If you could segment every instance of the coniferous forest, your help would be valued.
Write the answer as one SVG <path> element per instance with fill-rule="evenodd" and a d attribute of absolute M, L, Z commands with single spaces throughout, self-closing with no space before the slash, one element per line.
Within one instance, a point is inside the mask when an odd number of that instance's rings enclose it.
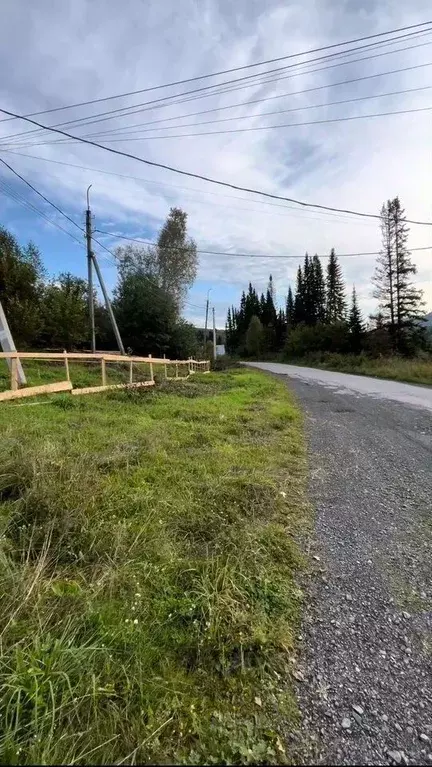
<path fill-rule="evenodd" d="M 398 197 L 383 205 L 380 216 L 382 244 L 373 278 L 374 296 L 378 301 L 378 312 L 366 319 L 360 311 L 355 285 L 347 289 L 340 263 L 334 249 L 330 252 L 325 265 L 317 255 L 311 256 L 307 253 L 297 271 L 294 290 L 289 287 L 282 305 L 277 301 L 273 278 L 270 274 L 266 291 L 260 294 L 252 284 L 242 293 L 239 307 L 229 307 L 226 324 L 226 346 L 228 354 L 257 358 L 279 355 L 289 358 L 299 358 L 309 355 L 333 353 L 358 355 L 362 352 L 372 356 L 396 354 L 408 356 L 430 348 L 430 342 L 423 319 L 422 293 L 413 286 L 412 277 L 416 272 L 407 244 L 408 232 L 405 213 Z"/>

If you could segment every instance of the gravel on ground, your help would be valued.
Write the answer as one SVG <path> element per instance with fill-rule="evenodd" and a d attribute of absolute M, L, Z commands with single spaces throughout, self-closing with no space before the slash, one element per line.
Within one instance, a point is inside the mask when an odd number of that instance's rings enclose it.
<path fill-rule="evenodd" d="M 316 507 L 316 532 L 310 548 L 313 571 L 306 581 L 307 605 L 300 641 L 301 650 L 295 677 L 302 718 L 302 730 L 295 734 L 290 745 L 300 764 L 432 764 L 432 416 L 426 389 L 405 385 L 406 403 L 416 399 L 417 408 L 382 393 L 359 391 L 348 379 L 374 380 L 332 372 L 332 381 L 317 381 L 314 375 L 309 377 L 303 367 L 301 377 L 286 378 L 288 385 L 296 392 L 305 410 L 310 450 L 310 491 Z M 290 366 L 277 365 L 277 373 L 290 373 Z M 260 368 L 269 369 L 271 364 L 258 363 Z"/>

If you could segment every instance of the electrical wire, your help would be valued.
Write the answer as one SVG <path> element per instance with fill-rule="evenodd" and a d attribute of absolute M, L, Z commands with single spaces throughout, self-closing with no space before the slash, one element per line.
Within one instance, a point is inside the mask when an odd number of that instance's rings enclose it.
<path fill-rule="evenodd" d="M 191 199 L 201 204 L 211 204 L 231 210 L 239 210 L 252 213 L 257 211 L 261 214 L 283 216 L 283 214 L 255 208 L 247 208 L 230 205 L 221 205 L 212 201 L 203 202 L 202 198 L 203 194 L 230 200 L 239 200 L 243 202 L 293 211 L 290 215 L 299 216 L 303 219 L 317 220 L 323 222 L 331 221 L 333 223 L 355 225 L 374 225 L 372 221 L 359 219 L 350 215 L 323 211 L 315 211 L 316 215 L 311 215 L 295 206 L 269 202 L 269 201 L 219 193 L 208 190 L 201 190 L 191 187 L 155 181 L 150 179 L 79 165 L 21 153 L 3 149 L 10 154 L 22 157 L 40 160 L 46 162 L 107 175 L 128 179 L 158 186 L 200 193 L 198 197 L 184 195 L 184 198 Z"/>
<path fill-rule="evenodd" d="M 197 253 L 203 254 L 251 258 L 270 258 L 293 259 L 303 257 L 296 255 L 280 255 L 262 254 L 225 252 L 209 250 L 197 249 Z M 135 238 L 101 230 L 95 230 L 100 234 L 106 235 L 120 239 L 148 245 L 157 245 L 158 243 L 153 241 Z M 379 250 L 378 252 L 362 252 L 338 254 L 338 258 L 343 257 L 372 256 L 381 254 Z M 423 251 L 431 249 L 432 245 L 415 248 L 411 248 L 410 251 Z M 329 256 L 329 254 L 316 254 L 322 258 Z M 168 247 L 167 250 L 174 249 Z"/>
<path fill-rule="evenodd" d="M 432 45 L 432 41 L 414 46 L 410 46 L 407 48 L 402 48 L 395 51 L 389 51 L 371 56 L 355 59 L 345 62 L 340 62 L 337 64 L 320 68 L 321 69 L 312 70 L 305 72 L 295 72 L 280 78 L 273 80 L 265 81 L 270 83 L 285 79 L 288 79 L 296 76 L 309 74 L 326 70 L 341 66 L 344 64 L 349 64 L 360 61 L 368 60 L 397 52 L 427 45 Z M 48 145 L 58 145 L 63 144 L 65 145 L 77 143 L 77 140 L 63 139 L 56 139 L 51 141 L 43 140 L 26 143 L 25 138 L 27 135 L 35 133 L 38 134 L 43 134 L 39 137 L 44 139 L 43 130 L 34 130 L 15 135 L 22 136 L 21 140 L 11 142 L 10 146 L 14 147 L 23 148 Z M 153 107 L 149 106 L 142 109 L 138 109 L 129 114 L 133 114 L 160 108 L 171 106 L 171 104 L 160 104 L 159 106 Z M 189 101 L 193 101 L 201 98 L 205 98 L 214 94 L 205 94 L 200 96 L 183 99 L 177 102 L 172 102 L 175 104 L 181 104 Z M 228 89 L 225 91 L 221 91 L 221 93 L 228 93 L 236 90 L 240 90 L 249 87 L 255 87 L 255 84 L 252 85 Z M 305 89 L 304 93 L 328 87 L 334 87 L 331 83 L 326 86 L 320 86 L 317 88 Z M 127 130 L 128 126 L 121 127 L 123 128 L 112 129 L 113 132 L 123 130 Z M 92 121 L 93 122 L 100 122 L 111 119 L 108 117 Z M 405 68 L 398 70 L 394 70 L 390 73 L 401 71 L 401 72 L 406 71 L 411 68 Z M 283 96 L 284 94 L 272 96 L 266 98 L 278 98 Z M 96 132 L 95 134 L 84 134 L 84 137 L 91 135 L 97 136 Z M 380 72 L 379 74 L 370 76 L 370 77 L 381 76 Z M 2 139 L 0 139 L 0 148 L 4 149 L 1 143 Z M 219 111 L 218 107 L 211 111 Z M 335 85 L 343 84 L 345 82 L 343 81 Z M 289 93 L 285 95 L 295 95 L 295 91 L 294 94 Z M 33 136 L 34 139 L 38 139 L 38 136 Z M 93 123 L 87 122 L 87 126 Z M 104 135 L 101 131 L 98 135 Z M 129 115 L 120 115 L 120 117 L 127 116 Z M 418 67 L 427 66 L 423 64 Z M 351 81 L 356 82 L 357 78 Z M 220 107 L 221 110 L 226 108 L 224 107 Z M 228 105 L 228 109 L 233 105 Z M 106 133 L 111 133 L 109 129 Z M 349 83 L 350 81 L 344 81 Z"/>
<path fill-rule="evenodd" d="M 245 102 L 238 102 L 235 104 L 229 105 L 171 117 L 167 117 L 143 123 L 138 123 L 131 125 L 98 132 L 99 137 L 107 134 L 120 132 L 128 129 L 146 126 L 152 126 L 164 122 L 169 122 L 180 119 L 223 111 L 228 109 L 241 108 L 266 101 L 283 98 L 290 96 L 304 95 L 306 93 L 328 89 L 333 87 L 355 83 L 397 73 L 400 73 L 432 66 L 432 62 L 427 62 L 422 64 L 370 75 L 309 88 L 298 91 L 292 91 L 281 94 L 260 98 Z M 373 98 L 373 96 L 367 96 L 363 98 Z M 263 113 L 253 116 L 262 116 Z M 275 113 L 266 113 L 269 114 L 277 114 Z M 233 119 L 241 119 L 239 118 L 230 118 Z M 88 134 L 84 134 L 86 138 Z M 97 134 L 90 134 L 94 136 Z"/>
<path fill-rule="evenodd" d="M 321 120 L 307 121 L 292 123 L 286 123 L 273 125 L 210 131 L 203 131 L 191 133 L 182 133 L 163 135 L 138 136 L 130 138 L 104 139 L 109 144 L 135 141 L 162 140 L 176 138 L 187 138 L 205 136 L 222 135 L 271 130 L 285 128 L 292 128 L 352 121 L 395 115 L 402 115 L 422 112 L 431 111 L 432 107 L 424 107 L 410 109 L 350 116 L 346 117 L 330 118 Z"/>
<path fill-rule="evenodd" d="M 53 220 L 31 203 L 9 188 L 4 182 L 0 180 L 0 191 L 15 202 L 21 205 L 28 210 L 37 214 L 51 225 L 57 228 L 66 234 L 82 247 L 84 247 L 84 245 L 79 239 L 59 224 Z"/>
<path fill-rule="evenodd" d="M 0 157 L 0 162 L 5 166 L 38 195 L 46 202 L 50 205 L 81 231 L 85 234 L 85 230 L 80 226 L 69 216 L 55 204 L 46 197 L 38 190 L 28 181 L 9 165 L 4 159 Z"/>
<path fill-rule="evenodd" d="M 50 128 L 70 126 L 75 127 L 81 123 L 89 125 L 108 120 L 113 119 L 112 115 L 119 117 L 129 116 L 138 112 L 145 111 L 142 107 L 157 108 L 183 102 L 169 102 L 168 99 L 174 99 L 180 96 L 206 92 L 203 97 L 231 91 L 214 91 L 223 85 L 242 82 L 240 88 L 251 87 L 272 82 L 272 80 L 267 80 L 260 82 L 254 81 L 248 85 L 243 82 L 258 77 L 288 70 L 294 67 L 305 66 L 313 63 L 348 55 L 357 50 L 363 50 L 378 46 L 385 47 L 399 41 L 413 38 L 415 39 L 430 34 L 432 28 L 427 30 L 406 35 L 387 41 L 374 43 L 322 57 L 280 68 L 256 75 L 252 75 L 218 84 L 190 90 L 142 103 L 103 112 L 69 121 L 53 124 Z M 35 130 L 4 136 L 3 140 L 24 137 L 40 132 Z M 394 51 L 388 51 L 377 55 L 388 55 L 406 49 L 398 49 Z M 346 62 L 339 62 L 332 67 L 352 63 L 359 59 Z M 310 74 L 310 71 L 294 73 L 295 74 Z M 372 55 L 359 60 L 363 60 L 376 57 Z M 329 66 L 315 71 L 322 71 L 322 69 L 333 68 Z M 214 93 L 206 93 L 212 89 Z M 193 96 L 193 100 L 201 97 Z M 413 48 L 418 46 L 407 46 Z M 140 108 L 135 110 L 135 106 Z"/>
<path fill-rule="evenodd" d="M 79 240 L 67 230 L 56 222 L 55 222 L 47 216 L 35 206 L 24 198 L 18 193 L 10 189 L 9 195 L 13 200 L 39 215 L 52 225 L 56 227 L 68 235 L 83 248 L 85 247 L 82 241 Z M 80 226 L 60 208 L 43 194 L 0 157 L 0 161 L 13 173 L 47 203 L 63 216 L 85 235 L 85 230 Z M 111 261 L 104 256 L 100 256 L 107 261 L 116 265 L 116 261 Z M 111 253 L 111 251 L 96 240 L 101 247 Z M 4 187 L 8 188 L 4 182 L 0 181 Z"/>
<path fill-rule="evenodd" d="M 161 168 L 180 175 L 195 178 L 217 185 L 253 194 L 257 194 L 266 198 L 275 199 L 297 204 L 303 207 L 312 208 L 350 214 L 365 218 L 381 219 L 379 214 L 373 214 L 356 211 L 302 201 L 287 197 L 230 183 L 181 169 L 176 168 L 163 163 L 158 163 L 112 147 L 108 147 L 91 140 L 75 136 L 57 128 L 49 128 L 30 118 L 22 116 L 0 107 L 0 111 L 11 116 L 20 117 L 26 121 L 39 127 L 44 128 L 69 138 L 77 138 L 81 143 L 98 148 L 115 155 L 122 156 L 153 167 Z M 407 219 L 407 223 L 415 225 L 432 226 L 432 222 L 426 222 Z"/>
<path fill-rule="evenodd" d="M 384 32 L 345 41 L 321 47 L 287 55 L 254 63 L 186 79 L 171 82 L 134 91 L 128 92 L 63 106 L 40 111 L 27 114 L 26 117 L 36 116 L 98 103 L 165 88 L 231 73 L 281 61 L 326 50 L 367 40 L 417 28 L 427 26 L 432 23 L 432 20 L 412 25 L 397 28 Z M 7 118 L 0 122 L 7 121 L 17 118 Z"/>

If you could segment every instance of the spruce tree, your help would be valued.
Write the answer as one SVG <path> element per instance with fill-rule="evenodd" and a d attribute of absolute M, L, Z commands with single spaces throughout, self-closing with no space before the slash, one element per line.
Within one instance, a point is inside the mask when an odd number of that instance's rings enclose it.
<path fill-rule="evenodd" d="M 279 351 L 279 349 L 283 348 L 285 342 L 286 336 L 287 325 L 286 320 L 286 315 L 283 309 L 279 309 L 277 316 L 276 323 L 276 347 Z"/>
<path fill-rule="evenodd" d="M 246 351 L 249 356 L 259 357 L 263 349 L 264 329 L 258 317 L 255 315 L 251 318 L 246 335 Z"/>
<path fill-rule="evenodd" d="M 291 285 L 288 290 L 287 300 L 286 307 L 286 319 L 288 333 L 291 328 L 292 329 L 295 323 L 294 318 L 294 300 Z"/>
<path fill-rule="evenodd" d="M 302 270 L 300 265 L 297 272 L 296 289 L 294 303 L 294 324 L 297 325 L 305 322 L 304 290 L 304 283 Z"/>
<path fill-rule="evenodd" d="M 364 327 L 360 310 L 358 304 L 355 286 L 353 286 L 351 307 L 349 315 L 348 324 L 349 329 L 351 350 L 356 354 L 360 353 L 362 346 L 362 340 L 364 331 Z"/>
<path fill-rule="evenodd" d="M 422 317 L 422 292 L 414 288 L 410 277 L 416 273 L 416 268 L 411 259 L 407 244 L 409 230 L 406 223 L 406 217 L 398 196 L 381 207 L 381 219 L 382 249 L 378 257 L 376 269 L 373 279 L 376 288 L 373 296 L 379 299 L 379 309 L 390 335 L 393 348 L 397 351 L 404 353 L 408 351 L 409 347 L 419 328 L 419 322 Z"/>
<path fill-rule="evenodd" d="M 380 213 L 380 223 L 382 242 L 382 248 L 377 260 L 373 281 L 375 288 L 373 296 L 378 299 L 382 324 L 388 328 L 394 350 L 396 346 L 395 278 L 395 263 L 394 230 L 392 224 L 392 201 L 388 200 L 382 207 Z"/>
<path fill-rule="evenodd" d="M 321 323 L 325 322 L 326 310 L 326 296 L 324 276 L 321 262 L 317 254 L 312 259 L 314 292 L 315 318 L 316 322 Z"/>
<path fill-rule="evenodd" d="M 327 266 L 326 287 L 326 321 L 331 324 L 345 320 L 346 313 L 345 290 L 341 268 L 334 250 L 332 248 Z"/>
<path fill-rule="evenodd" d="M 226 336 L 226 342 L 225 340 L 226 348 L 228 353 L 232 353 L 233 349 L 233 324 L 232 319 L 231 310 L 232 309 L 228 308 L 227 319 L 225 326 Z M 206 342 L 206 339 L 204 339 L 204 347 Z"/>
<path fill-rule="evenodd" d="M 305 255 L 303 271 L 303 297 L 304 319 L 305 324 L 310 325 L 314 325 L 316 321 L 315 316 L 314 285 L 314 272 L 312 262 L 309 257 L 307 252 Z"/>

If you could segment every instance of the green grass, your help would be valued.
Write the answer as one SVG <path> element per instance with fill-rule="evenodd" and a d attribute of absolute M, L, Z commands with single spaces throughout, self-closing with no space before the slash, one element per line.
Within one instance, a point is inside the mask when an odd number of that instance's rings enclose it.
<path fill-rule="evenodd" d="M 349 373 L 358 374 L 399 381 L 427 385 L 432 385 L 432 356 L 424 358 L 408 358 L 396 357 L 370 358 L 363 355 L 347 355 L 331 353 L 320 355 L 312 355 L 299 359 L 288 361 L 292 363 L 324 369 L 333 370 Z"/>
<path fill-rule="evenodd" d="M 23 360 L 23 367 L 27 381 L 27 386 L 37 386 L 65 380 L 66 377 L 64 361 L 40 360 Z M 88 362 L 74 361 L 69 362 L 70 377 L 74 388 L 79 388 L 102 385 L 101 362 L 88 360 Z M 114 363 L 106 362 L 106 374 L 107 384 L 129 383 L 129 363 Z M 133 363 L 133 381 L 144 381 L 150 379 L 150 369 L 147 363 Z M 10 390 L 10 374 L 5 360 L 0 360 L 0 391 Z M 154 376 L 164 377 L 164 365 L 154 365 Z M 187 365 L 178 365 L 178 377 L 187 376 Z M 167 376 L 175 378 L 175 365 L 167 365 Z"/>
<path fill-rule="evenodd" d="M 303 561 L 298 542 L 307 528 L 309 512 L 304 490 L 305 462 L 300 412 L 284 385 L 272 377 L 243 369 L 164 384 L 154 390 L 121 390 L 79 398 L 57 394 L 34 405 L 32 400 L 0 405 L 0 554 L 2 587 L 0 591 L 0 763 L 13 764 L 259 763 L 289 761 L 283 736 L 298 719 L 289 675 L 302 598 L 294 578 Z"/>

